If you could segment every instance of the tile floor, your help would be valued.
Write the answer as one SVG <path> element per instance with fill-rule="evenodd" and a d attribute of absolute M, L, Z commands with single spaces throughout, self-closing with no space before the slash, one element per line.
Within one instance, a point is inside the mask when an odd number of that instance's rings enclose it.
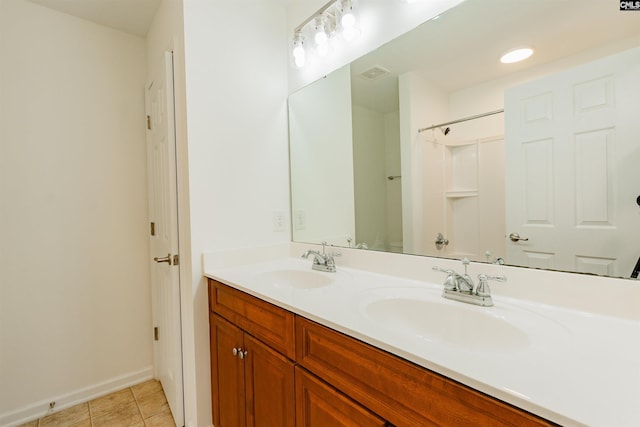
<path fill-rule="evenodd" d="M 96 399 L 65 409 L 29 423 L 24 424 L 18 427 L 176 427 L 160 382 L 155 380 L 150 380 Z"/>

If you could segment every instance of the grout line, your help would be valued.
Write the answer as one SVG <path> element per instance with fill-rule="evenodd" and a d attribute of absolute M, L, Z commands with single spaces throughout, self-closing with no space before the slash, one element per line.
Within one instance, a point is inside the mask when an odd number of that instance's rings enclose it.
<path fill-rule="evenodd" d="M 142 420 L 143 420 L 144 425 L 146 426 L 146 422 L 143 414 L 142 413 L 136 394 L 134 392 L 132 387 L 130 387 L 131 392 L 134 398 L 135 403 Z"/>
<path fill-rule="evenodd" d="M 90 427 L 93 427 L 94 425 L 93 420 L 93 416 L 90 401 L 87 401 L 87 403 L 89 414 Z"/>

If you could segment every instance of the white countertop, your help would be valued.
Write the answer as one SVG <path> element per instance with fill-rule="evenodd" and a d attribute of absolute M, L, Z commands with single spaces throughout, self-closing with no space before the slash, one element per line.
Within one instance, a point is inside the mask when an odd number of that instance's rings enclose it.
<path fill-rule="evenodd" d="M 506 296 L 493 291 L 494 307 L 483 308 L 441 298 L 442 285 L 435 281 L 424 281 L 341 266 L 339 257 L 337 273 L 316 273 L 330 281 L 330 285 L 300 289 L 282 284 L 276 272 L 311 271 L 311 261 L 291 257 L 286 251 L 274 255 L 272 250 L 272 257 L 205 254 L 203 271 L 207 276 L 418 364 L 504 401 L 565 426 L 582 425 L 609 427 L 640 426 L 640 321 Z M 444 304 L 444 309 L 501 320 L 501 324 L 515 324 L 527 333 L 521 339 L 516 335 L 501 340 L 488 324 L 474 332 L 471 342 L 454 342 L 422 336 L 409 328 L 402 327 L 403 317 L 382 323 L 367 315 L 367 304 L 387 298 L 400 298 L 404 297 Z M 447 263 L 443 260 L 435 260 L 442 265 Z M 471 330 L 478 325 L 468 324 Z"/>

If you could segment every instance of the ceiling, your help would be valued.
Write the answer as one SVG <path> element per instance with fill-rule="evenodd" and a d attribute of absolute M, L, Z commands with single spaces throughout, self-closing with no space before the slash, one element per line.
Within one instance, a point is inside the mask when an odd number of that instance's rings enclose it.
<path fill-rule="evenodd" d="M 34 3 L 96 23 L 138 36 L 145 37 L 152 22 L 155 14 L 162 0 L 28 0 Z M 273 0 L 284 7 L 303 0 Z"/>
<path fill-rule="evenodd" d="M 65 13 L 125 32 L 142 37 L 145 37 L 161 0 L 28 0 L 34 3 Z"/>
<path fill-rule="evenodd" d="M 385 100 L 383 104 L 372 108 L 383 112 L 397 110 L 397 76 L 410 70 L 421 74 L 424 78 L 447 92 L 451 92 L 502 77 L 509 74 L 556 61 L 571 55 L 634 37 L 636 45 L 640 44 L 639 14 L 618 11 L 618 6 L 608 1 L 592 0 L 468 0 L 446 12 L 437 20 L 427 22 L 409 33 L 354 61 L 351 68 L 353 76 L 352 84 L 362 106 L 378 100 Z M 536 53 L 529 59 L 520 63 L 507 65 L 499 63 L 500 55 L 513 48 L 526 45 L 533 47 Z M 356 76 L 375 65 L 381 66 L 392 72 L 386 78 L 371 82 Z M 388 103 L 389 97 L 395 97 L 395 106 Z"/>

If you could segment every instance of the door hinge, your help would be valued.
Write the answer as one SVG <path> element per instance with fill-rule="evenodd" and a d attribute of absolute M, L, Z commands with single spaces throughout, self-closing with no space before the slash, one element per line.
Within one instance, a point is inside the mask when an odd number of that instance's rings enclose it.
<path fill-rule="evenodd" d="M 154 222 L 150 222 L 150 234 L 151 236 L 155 236 L 155 224 Z"/>
<path fill-rule="evenodd" d="M 147 129 L 150 130 L 151 130 L 151 116 L 149 115 L 146 116 Z"/>
<path fill-rule="evenodd" d="M 158 341 L 159 339 L 159 332 L 158 327 L 154 327 L 154 341 Z"/>
<path fill-rule="evenodd" d="M 172 265 L 179 265 L 179 255 L 175 254 L 177 255 L 173 255 L 173 261 Z"/>

